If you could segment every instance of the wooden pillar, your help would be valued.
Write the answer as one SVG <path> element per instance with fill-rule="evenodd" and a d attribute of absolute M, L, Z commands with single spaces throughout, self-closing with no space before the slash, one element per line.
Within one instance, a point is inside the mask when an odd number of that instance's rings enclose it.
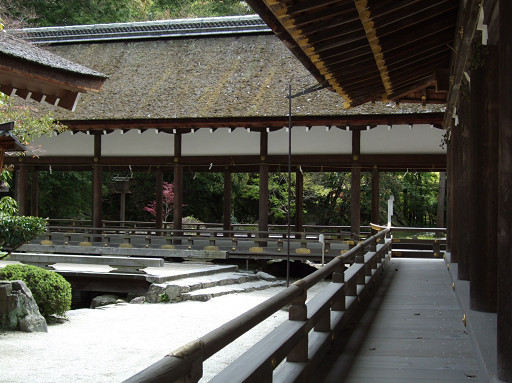
<path fill-rule="evenodd" d="M 29 210 L 28 201 L 29 201 L 28 194 L 28 169 L 26 165 L 20 164 L 18 168 L 16 183 L 17 184 L 16 189 L 18 208 L 18 214 L 21 216 L 25 216 L 29 214 Z"/>
<path fill-rule="evenodd" d="M 438 202 L 436 218 L 436 225 L 439 229 L 445 227 L 445 209 L 446 187 L 446 172 L 439 172 L 439 187 Z"/>
<path fill-rule="evenodd" d="M 470 266 L 468 249 L 469 245 L 468 226 L 469 215 L 468 194 L 468 167 L 467 163 L 468 159 L 468 131 L 470 107 L 468 97 L 463 97 L 460 104 L 460 112 L 459 117 L 460 123 L 458 129 L 458 151 L 459 155 L 457 159 L 457 165 L 459 180 L 457 196 L 459 200 L 457 213 L 458 223 L 457 227 L 458 273 L 458 279 L 463 280 L 470 280 Z"/>
<path fill-rule="evenodd" d="M 155 173 L 155 214 L 156 212 L 155 219 L 155 228 L 160 231 L 163 227 L 163 173 L 162 169 L 158 169 Z"/>
<path fill-rule="evenodd" d="M 371 214 L 371 223 L 379 225 L 379 218 L 380 186 L 380 174 L 376 164 L 372 172 L 372 191 Z M 372 234 L 376 234 L 376 231 L 372 230 Z"/>
<path fill-rule="evenodd" d="M 512 224 L 512 110 L 512 75 L 510 64 L 512 60 L 512 24 L 509 19 L 512 12 L 512 1 L 500 0 L 499 6 L 499 149 L 498 194 L 498 299 L 497 330 L 497 358 L 498 378 L 505 382 L 512 382 L 512 306 L 509 301 L 512 288 L 512 232 L 510 228 Z"/>
<path fill-rule="evenodd" d="M 462 198 L 463 191 L 462 184 L 462 153 L 461 155 L 462 128 L 460 124 L 453 127 L 451 131 L 450 147 L 452 152 L 452 183 L 453 187 L 452 194 L 452 213 L 451 217 L 452 239 L 451 262 L 459 263 L 459 258 L 460 246 L 462 215 L 461 209 L 463 209 Z"/>
<path fill-rule="evenodd" d="M 181 157 L 182 142 L 182 138 L 181 133 L 176 133 L 174 136 L 174 181 L 173 185 L 174 189 L 173 216 L 173 228 L 176 230 L 182 230 L 182 223 L 183 213 L 182 209 L 183 205 L 183 168 L 180 163 Z"/>
<path fill-rule="evenodd" d="M 5 156 L 5 150 L 1 149 L 0 150 L 0 175 L 3 169 L 3 165 Z"/>
<path fill-rule="evenodd" d="M 447 239 L 446 244 L 446 248 L 447 252 L 452 252 L 452 226 L 453 205 L 452 200 L 453 202 L 453 179 L 452 175 L 453 169 L 452 159 L 453 155 L 452 156 L 453 151 L 452 150 L 449 141 L 446 146 L 447 150 L 447 173 L 446 171 L 447 179 L 447 197 L 446 204 L 447 208 L 446 213 L 446 230 L 447 228 L 446 237 Z M 449 134 L 448 132 L 445 134 Z"/>
<path fill-rule="evenodd" d="M 38 211 L 39 191 L 39 174 L 37 170 L 33 169 L 31 173 L 31 210 L 30 214 L 33 216 L 37 216 L 39 215 Z"/>
<path fill-rule="evenodd" d="M 453 205 L 454 193 L 453 189 L 455 176 L 453 166 L 453 151 L 452 146 L 448 138 L 446 146 L 446 170 L 447 182 L 446 205 L 446 251 L 450 252 L 452 258 L 453 258 L 453 254 L 452 250 L 453 246 L 453 223 L 454 207 Z M 446 134 L 450 134 L 448 131 Z"/>
<path fill-rule="evenodd" d="M 269 166 L 267 162 L 268 146 L 268 134 L 265 130 L 260 133 L 260 159 L 261 161 L 259 171 L 260 180 L 259 187 L 259 216 L 258 221 L 259 225 L 259 231 L 268 231 L 269 205 L 269 190 L 268 186 L 269 180 Z"/>
<path fill-rule="evenodd" d="M 92 223 L 93 227 L 97 228 L 101 228 L 103 226 L 102 219 L 102 177 L 103 179 L 102 168 L 98 163 L 101 158 L 101 134 L 94 134 L 94 159 L 95 165 L 93 165 L 93 180 L 92 184 L 93 190 Z"/>
<path fill-rule="evenodd" d="M 353 240 L 358 240 L 360 235 L 360 206 L 361 204 L 360 200 L 361 188 L 361 168 L 359 160 L 360 152 L 360 142 L 361 130 L 352 130 L 352 156 L 351 185 L 351 236 Z"/>
<path fill-rule="evenodd" d="M 303 203 L 304 199 L 303 192 L 303 175 L 302 171 L 298 170 L 296 171 L 295 200 L 295 232 L 303 232 Z"/>
<path fill-rule="evenodd" d="M 487 62 L 471 70 L 471 117 L 469 125 L 468 144 L 468 161 L 466 165 L 468 170 L 468 187 L 466 191 L 468 198 L 468 242 L 467 251 L 470 264 L 470 308 L 479 311 L 496 312 L 496 231 L 496 226 L 492 221 L 497 220 L 496 215 L 490 211 L 491 193 L 496 193 L 494 186 L 497 182 L 495 169 L 498 165 L 493 160 L 493 154 L 497 149 L 497 142 L 490 143 L 491 132 L 497 129 L 498 122 L 497 113 L 498 91 L 497 74 L 498 70 L 497 51 L 491 46 L 487 47 Z M 492 226 L 492 232 L 487 229 Z"/>
<path fill-rule="evenodd" d="M 231 231 L 231 225 L 232 203 L 232 173 L 226 169 L 224 173 L 224 190 L 223 213 L 223 230 L 227 231 Z"/>

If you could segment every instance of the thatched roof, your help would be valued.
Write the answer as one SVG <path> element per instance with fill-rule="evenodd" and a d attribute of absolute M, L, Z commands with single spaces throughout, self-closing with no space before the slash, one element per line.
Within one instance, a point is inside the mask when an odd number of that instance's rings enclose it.
<path fill-rule="evenodd" d="M 99 42 L 83 42 L 49 46 L 47 49 L 56 54 L 105 74 L 109 77 L 100 94 L 87 94 L 81 98 L 76 112 L 57 111 L 53 114 L 60 119 L 126 119 L 149 118 L 224 117 L 259 116 L 282 116 L 288 113 L 288 85 L 291 81 L 293 94 L 318 83 L 277 37 L 264 31 L 250 34 L 205 35 L 192 37 L 123 40 Z M 334 92 L 324 89 L 294 99 L 292 112 L 297 115 L 328 115 L 374 113 L 404 113 L 426 111 L 419 105 L 387 106 L 381 103 L 363 105 L 349 110 L 343 110 L 344 101 Z M 438 109 L 427 106 L 430 111 Z"/>
<path fill-rule="evenodd" d="M 0 91 L 10 95 L 17 95 L 23 98 L 30 98 L 39 102 L 45 99 L 52 104 L 72 110 L 75 105 L 79 94 L 89 91 L 99 91 L 106 78 L 104 74 L 97 72 L 86 67 L 72 62 L 6 33 L 0 31 Z"/>

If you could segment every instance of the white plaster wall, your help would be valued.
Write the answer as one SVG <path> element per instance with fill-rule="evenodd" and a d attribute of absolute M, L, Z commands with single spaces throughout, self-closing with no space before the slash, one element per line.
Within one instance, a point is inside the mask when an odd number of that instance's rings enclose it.
<path fill-rule="evenodd" d="M 37 139 L 30 143 L 30 145 L 38 149 L 39 155 L 48 156 L 93 156 L 94 148 L 94 139 L 92 135 L 87 135 L 83 133 L 72 135 L 71 132 L 64 132 L 56 136 L 48 137 L 44 136 Z"/>
<path fill-rule="evenodd" d="M 173 156 L 174 152 L 174 135 L 165 133 L 156 133 L 156 129 L 149 129 L 140 133 L 136 130 L 130 130 L 123 134 L 119 131 L 115 131 L 109 134 L 102 136 L 102 155 L 107 156 Z"/>
<path fill-rule="evenodd" d="M 445 154 L 447 150 L 440 147 L 445 130 L 434 128 L 430 125 L 413 125 L 411 130 L 408 125 L 393 125 L 390 130 L 387 126 L 381 125 L 369 130 L 361 132 L 361 154 Z"/>
<path fill-rule="evenodd" d="M 260 134 L 256 132 L 249 132 L 245 129 L 237 128 L 230 133 L 228 128 L 220 128 L 211 133 L 209 129 L 200 129 L 194 133 L 187 133 L 182 136 L 182 156 L 189 156 L 195 155 L 202 156 L 209 155 L 213 156 L 218 155 L 259 155 L 260 141 Z"/>
<path fill-rule="evenodd" d="M 324 126 L 312 127 L 308 132 L 306 127 L 300 126 L 294 126 L 292 129 L 292 154 L 351 154 L 351 132 L 336 128 L 332 128 L 328 130 Z M 288 133 L 285 128 L 281 130 L 269 133 L 269 143 L 268 150 L 270 155 L 281 155 L 288 154 Z"/>
<path fill-rule="evenodd" d="M 429 125 L 414 125 L 411 130 L 408 125 L 395 125 L 390 129 L 385 125 L 361 132 L 361 154 L 444 154 L 447 150 L 440 147 L 444 130 L 433 128 Z M 239 128 L 230 133 L 228 129 L 222 128 L 212 132 L 208 129 L 201 129 L 194 133 L 187 133 L 182 136 L 182 156 L 259 155 L 260 137 L 259 132 L 249 132 L 245 129 Z M 165 133 L 156 133 L 156 129 L 149 129 L 141 133 L 134 129 L 123 134 L 119 131 L 102 136 L 102 156 L 174 156 L 174 135 Z M 335 128 L 328 130 L 324 127 L 312 127 L 308 132 L 306 127 L 296 126 L 292 128 L 292 154 L 303 154 L 307 155 L 320 154 L 351 154 L 352 133 L 343 129 Z M 94 136 L 78 133 L 73 135 L 68 131 L 57 136 L 41 137 L 30 145 L 36 147 L 41 146 L 47 156 L 93 156 L 94 146 Z M 288 134 L 285 128 L 269 133 L 268 148 L 269 155 L 284 155 L 288 153 Z"/>

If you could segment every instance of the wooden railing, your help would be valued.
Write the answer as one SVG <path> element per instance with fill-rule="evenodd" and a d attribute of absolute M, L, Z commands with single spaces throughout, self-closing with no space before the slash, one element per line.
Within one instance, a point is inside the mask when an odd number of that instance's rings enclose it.
<path fill-rule="evenodd" d="M 295 283 L 266 301 L 204 336 L 172 352 L 157 362 L 125 381 L 129 383 L 142 382 L 196 382 L 201 378 L 204 361 L 283 307 L 289 305 L 289 318 L 215 377 L 210 382 L 272 382 L 276 373 L 275 368 L 280 365 L 279 372 L 286 374 L 291 382 L 299 378 L 304 379 L 311 375 L 315 367 L 325 354 L 332 339 L 338 335 L 359 302 L 368 291 L 369 287 L 380 273 L 389 252 L 391 242 L 385 238 L 390 234 L 390 227 L 358 244 L 346 253 L 337 257 L 320 269 Z M 306 303 L 308 289 L 330 276 L 333 281 Z M 345 265 L 352 263 L 347 269 Z M 285 363 L 279 364 L 286 359 Z"/>
<path fill-rule="evenodd" d="M 147 221 L 123 221 L 103 220 L 103 228 L 116 228 L 120 230 L 133 229 L 138 229 L 151 231 L 155 231 L 155 223 Z M 66 219 L 48 219 L 49 228 L 68 228 L 91 227 L 93 222 L 90 220 Z M 331 232 L 350 233 L 350 226 L 336 225 L 319 225 L 307 224 L 302 226 L 304 232 Z M 224 227 L 222 223 L 183 223 L 183 228 L 196 230 L 205 229 L 216 229 L 220 230 Z M 258 223 L 252 223 L 250 224 L 231 224 L 231 230 L 236 231 L 258 231 Z M 287 224 L 268 224 L 269 231 L 285 232 L 287 229 Z M 361 234 L 367 236 L 370 232 L 370 226 L 361 226 Z M 163 230 L 172 230 L 173 222 L 163 222 Z"/>

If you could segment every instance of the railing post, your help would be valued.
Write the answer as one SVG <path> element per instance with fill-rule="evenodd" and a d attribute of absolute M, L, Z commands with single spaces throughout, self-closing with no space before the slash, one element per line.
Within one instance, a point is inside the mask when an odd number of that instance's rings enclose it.
<path fill-rule="evenodd" d="M 336 295 L 335 299 L 332 303 L 331 308 L 334 311 L 345 311 L 346 307 L 346 295 L 345 273 L 344 275 L 345 266 L 343 262 L 339 262 L 334 271 L 332 275 L 332 283 L 336 283 L 340 284 L 340 293 Z"/>
<path fill-rule="evenodd" d="M 441 253 L 440 246 L 440 245 L 437 239 L 435 239 L 433 246 L 433 256 L 435 257 L 439 257 Z"/>
<path fill-rule="evenodd" d="M 357 285 L 365 285 L 365 271 L 366 267 L 363 266 L 362 270 L 358 271 L 357 274 L 356 281 L 357 279 Z M 364 264 L 364 255 L 357 255 L 355 258 L 355 263 L 358 264 Z"/>
<path fill-rule="evenodd" d="M 308 290 L 304 289 L 301 295 L 297 297 L 293 300 L 289 309 L 289 321 L 307 321 L 307 307 L 305 303 L 307 296 L 307 291 Z M 306 362 L 308 359 L 308 333 L 304 333 L 302 338 L 290 353 L 288 354 L 287 359 L 288 362 Z"/>

